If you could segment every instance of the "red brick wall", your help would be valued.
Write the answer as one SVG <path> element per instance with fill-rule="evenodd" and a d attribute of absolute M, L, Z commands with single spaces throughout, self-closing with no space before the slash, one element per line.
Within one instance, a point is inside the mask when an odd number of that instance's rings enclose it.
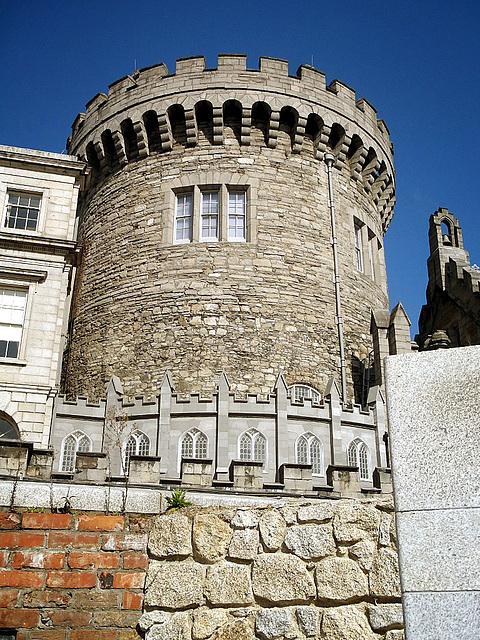
<path fill-rule="evenodd" d="M 94 514 L 11 513 L 0 511 L 0 629 L 19 629 L 18 640 L 138 640 L 135 628 L 141 613 L 145 575 L 148 561 L 146 551 L 149 517 Z"/>

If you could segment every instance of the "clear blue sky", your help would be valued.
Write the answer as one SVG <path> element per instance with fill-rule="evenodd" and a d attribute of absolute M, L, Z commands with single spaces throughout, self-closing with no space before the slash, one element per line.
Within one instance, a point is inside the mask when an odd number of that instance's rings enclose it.
<path fill-rule="evenodd" d="M 162 61 L 174 72 L 175 58 L 204 53 L 208 66 L 215 66 L 217 53 L 247 53 L 249 66 L 256 67 L 261 54 L 289 59 L 291 74 L 303 63 L 312 63 L 327 74 L 327 82 L 337 78 L 356 89 L 357 97 L 365 96 L 387 122 L 395 148 L 397 192 L 396 213 L 386 237 L 386 245 L 391 307 L 400 299 L 412 320 L 412 335 L 425 297 L 428 218 L 439 206 L 446 206 L 459 218 L 472 262 L 480 263 L 480 226 L 478 217 L 480 196 L 480 1 L 391 1 L 362 0 L 289 2 L 266 0 L 169 2 L 149 0 L 126 1 L 77 0 L 0 0 L 2 81 L 3 94 L 0 103 L 0 143 L 61 152 L 75 116 L 97 92 L 106 91 L 108 84 L 135 69 Z"/>

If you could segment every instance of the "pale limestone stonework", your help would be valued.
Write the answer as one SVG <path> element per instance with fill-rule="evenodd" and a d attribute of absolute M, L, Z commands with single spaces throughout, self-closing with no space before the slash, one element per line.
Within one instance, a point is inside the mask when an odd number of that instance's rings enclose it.
<path fill-rule="evenodd" d="M 0 410 L 18 429 L 21 439 L 44 448 L 48 446 L 55 398 L 59 389 L 62 353 L 65 345 L 70 299 L 79 250 L 76 243 L 76 215 L 78 195 L 85 176 L 86 164 L 73 156 L 0 145 L 0 287 L 9 291 L 15 290 L 26 293 L 26 304 L 18 354 L 14 357 L 0 356 Z M 41 199 L 35 228 L 29 230 L 7 225 L 7 208 L 13 194 L 25 194 Z M 3 325 L 0 340 L 5 340 Z"/>

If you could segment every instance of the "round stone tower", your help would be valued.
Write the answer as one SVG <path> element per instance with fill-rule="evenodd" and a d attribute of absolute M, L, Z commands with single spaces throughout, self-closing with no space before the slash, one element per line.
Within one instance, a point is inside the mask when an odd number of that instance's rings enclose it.
<path fill-rule="evenodd" d="M 80 209 L 79 236 L 83 249 L 77 276 L 64 376 L 67 393 L 102 396 L 109 377 L 118 375 L 129 395 L 157 393 L 166 370 L 171 370 L 177 391 L 206 391 L 215 389 L 221 370 L 227 374 L 233 390 L 268 393 L 281 372 L 289 384 L 307 384 L 322 392 L 331 375 L 339 380 L 339 333 L 343 333 L 347 396 L 352 399 L 359 362 L 368 356 L 372 347 L 369 331 L 371 310 L 388 308 L 383 237 L 392 215 L 394 199 L 393 155 L 388 129 L 369 102 L 356 98 L 353 90 L 337 80 L 326 86 L 324 74 L 309 66 L 301 66 L 295 76 L 289 76 L 287 61 L 261 57 L 258 69 L 247 69 L 244 55 L 220 55 L 217 68 L 206 68 L 203 56 L 178 60 L 174 75 L 162 64 L 140 70 L 110 85 L 108 95 L 98 93 L 75 120 L 67 151 L 85 158 L 92 169 Z M 336 216 L 337 275 L 334 269 L 331 216 Z M 336 289 L 340 294 L 343 322 L 336 305 Z"/>

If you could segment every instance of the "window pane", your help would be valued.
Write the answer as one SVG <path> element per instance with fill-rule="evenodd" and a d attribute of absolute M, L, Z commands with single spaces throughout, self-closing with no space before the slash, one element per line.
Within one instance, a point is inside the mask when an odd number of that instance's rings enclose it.
<path fill-rule="evenodd" d="M 230 192 L 229 195 L 228 218 L 229 222 L 228 237 L 231 239 L 235 238 L 240 239 L 245 239 L 246 235 L 246 230 L 245 226 L 246 218 L 246 196 L 245 192 Z"/>
<path fill-rule="evenodd" d="M 192 458 L 193 456 L 193 438 L 191 434 L 187 433 L 184 437 L 182 442 L 181 455 L 182 458 Z"/>
<path fill-rule="evenodd" d="M 246 433 L 241 436 L 240 441 L 239 454 L 240 460 L 248 461 L 252 459 L 252 440 L 250 435 Z"/>
<path fill-rule="evenodd" d="M 7 213 L 5 220 L 4 226 L 8 228 L 36 230 L 41 201 L 41 197 L 33 195 L 9 192 L 8 196 Z"/>
<path fill-rule="evenodd" d="M 26 290 L 20 290 L 4 288 L 0 288 L 0 357 L 18 358 L 18 356 L 22 333 L 25 311 L 27 295 Z"/>
<path fill-rule="evenodd" d="M 141 434 L 138 438 L 138 448 L 137 455 L 148 456 L 150 452 L 150 442 L 148 438 L 145 434 Z"/>
<path fill-rule="evenodd" d="M 196 440 L 196 448 L 195 457 L 200 458 L 207 458 L 207 438 L 204 433 L 199 433 Z"/>
<path fill-rule="evenodd" d="M 352 442 L 349 446 L 347 454 L 348 460 L 348 465 L 351 466 L 358 466 L 357 455 L 357 448 L 356 443 Z"/>
<path fill-rule="evenodd" d="M 300 464 L 308 464 L 308 451 L 307 440 L 303 435 L 299 440 L 297 444 L 297 462 Z"/>
<path fill-rule="evenodd" d="M 254 440 L 254 460 L 265 461 L 266 453 L 266 438 L 261 434 L 257 434 Z"/>
<path fill-rule="evenodd" d="M 192 218 L 192 212 L 193 198 L 192 194 L 182 194 L 176 196 L 176 240 L 191 240 Z"/>
<path fill-rule="evenodd" d="M 202 192 L 202 199 L 201 232 L 201 237 L 204 238 L 218 239 L 218 228 L 219 206 L 219 195 L 218 191 L 213 191 L 211 192 Z"/>
<path fill-rule="evenodd" d="M 132 434 L 128 440 L 126 444 L 124 449 L 123 466 L 123 473 L 127 473 L 129 468 L 129 464 L 130 456 L 136 454 L 137 444 L 136 438 Z"/>
<path fill-rule="evenodd" d="M 360 478 L 364 480 L 369 480 L 368 457 L 367 446 L 363 443 L 359 446 L 358 452 L 359 462 L 360 474 Z"/>
<path fill-rule="evenodd" d="M 315 436 L 310 443 L 310 462 L 312 465 L 312 473 L 317 474 L 322 474 L 322 450 L 321 445 L 318 439 Z"/>
<path fill-rule="evenodd" d="M 62 462 L 62 466 L 61 470 L 67 472 L 74 472 L 74 467 L 76 452 L 76 448 L 77 442 L 73 435 L 71 435 L 66 438 L 64 442 Z"/>

